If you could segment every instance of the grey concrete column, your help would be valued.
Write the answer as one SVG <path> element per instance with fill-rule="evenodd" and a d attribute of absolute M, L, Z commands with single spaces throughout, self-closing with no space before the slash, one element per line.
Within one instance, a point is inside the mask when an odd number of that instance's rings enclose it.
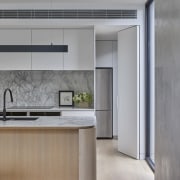
<path fill-rule="evenodd" d="M 156 163 L 155 176 L 155 180 L 180 180 L 180 0 L 155 0 L 156 32 L 156 93 L 156 133 L 155 137 L 156 141 L 155 158 Z"/>

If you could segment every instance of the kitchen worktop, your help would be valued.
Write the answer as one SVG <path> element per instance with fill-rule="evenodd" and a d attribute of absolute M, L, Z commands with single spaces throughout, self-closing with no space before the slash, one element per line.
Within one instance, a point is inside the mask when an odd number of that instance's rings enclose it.
<path fill-rule="evenodd" d="M 25 108 L 21 107 L 20 108 L 16 107 L 18 108 L 12 107 L 12 108 L 10 107 L 5 110 L 8 112 L 53 112 L 68 111 L 94 111 L 94 109 L 92 108 L 85 108 L 69 107 L 60 107 L 44 108 L 37 108 L 39 107 L 35 108 L 36 107 L 32 108 L 27 107 L 29 108 L 23 107 Z M 1 113 L 2 111 L 2 109 L 0 109 Z"/>
<path fill-rule="evenodd" d="M 42 116 L 35 120 L 31 120 L 33 121 L 27 120 L 16 120 L 0 121 L 0 128 L 17 128 L 15 127 L 24 128 L 59 128 L 72 129 L 76 129 L 94 127 L 96 124 L 96 117 L 94 116 Z"/>

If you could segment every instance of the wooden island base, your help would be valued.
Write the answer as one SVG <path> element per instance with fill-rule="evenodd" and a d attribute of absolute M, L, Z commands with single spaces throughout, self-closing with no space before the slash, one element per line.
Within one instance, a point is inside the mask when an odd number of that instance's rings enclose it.
<path fill-rule="evenodd" d="M 0 180 L 96 180 L 96 147 L 95 128 L 91 128 L 81 129 L 76 128 L 72 129 L 56 128 L 4 128 L 0 129 Z"/>

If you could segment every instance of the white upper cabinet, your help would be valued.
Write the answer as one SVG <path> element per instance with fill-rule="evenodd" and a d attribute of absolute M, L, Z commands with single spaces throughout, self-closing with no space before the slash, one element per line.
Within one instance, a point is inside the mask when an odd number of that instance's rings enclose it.
<path fill-rule="evenodd" d="M 64 70 L 94 70 L 94 30 L 92 29 L 65 29 L 64 32 L 64 44 L 67 45 L 68 45 L 68 52 L 66 53 L 64 53 Z"/>
<path fill-rule="evenodd" d="M 113 67 L 113 41 L 96 41 L 96 67 Z"/>
<path fill-rule="evenodd" d="M 32 55 L 32 70 L 63 70 L 63 52 L 33 52 Z M 61 29 L 35 29 L 37 30 L 32 30 L 32 45 L 63 45 L 63 30 Z"/>
<path fill-rule="evenodd" d="M 0 70 L 30 70 L 31 68 L 31 53 L 29 52 L 1 52 L 0 55 Z M 23 30 L 15 29 L 12 30 L 8 29 L 1 29 L 0 32 L 0 45 L 31 45 L 31 31 L 22 29 Z"/>
<path fill-rule="evenodd" d="M 94 70 L 94 29 L 31 29 L 0 29 L 0 45 L 68 45 L 68 52 L 0 52 L 0 70 Z"/>

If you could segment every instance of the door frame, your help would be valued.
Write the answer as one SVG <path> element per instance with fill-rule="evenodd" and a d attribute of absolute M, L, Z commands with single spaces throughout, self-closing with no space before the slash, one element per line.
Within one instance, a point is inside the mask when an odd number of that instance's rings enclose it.
<path fill-rule="evenodd" d="M 145 16 L 146 20 L 145 29 L 146 35 L 145 40 L 146 38 L 146 160 L 150 167 L 153 171 L 154 173 L 155 169 L 155 165 L 153 161 L 151 160 L 150 155 L 150 151 L 151 145 L 150 147 L 151 137 L 151 90 L 150 92 L 151 84 L 151 67 L 150 50 L 150 30 L 151 26 L 150 21 L 150 7 L 154 1 L 155 0 L 148 0 L 145 7 L 146 7 L 145 13 L 146 12 Z"/>

